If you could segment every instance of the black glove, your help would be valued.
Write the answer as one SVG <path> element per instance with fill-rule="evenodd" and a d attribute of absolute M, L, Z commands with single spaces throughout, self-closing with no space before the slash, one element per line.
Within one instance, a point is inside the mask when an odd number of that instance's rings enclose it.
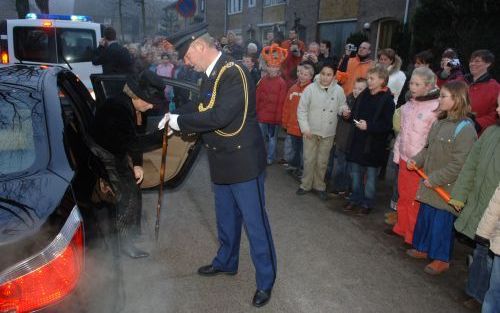
<path fill-rule="evenodd" d="M 476 243 L 483 246 L 488 248 L 490 247 L 490 243 L 489 239 L 487 239 L 476 234 L 474 239 Z"/>

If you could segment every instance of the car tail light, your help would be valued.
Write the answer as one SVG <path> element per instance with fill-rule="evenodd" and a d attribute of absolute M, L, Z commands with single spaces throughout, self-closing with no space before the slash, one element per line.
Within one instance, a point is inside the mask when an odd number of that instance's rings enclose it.
<path fill-rule="evenodd" d="M 1 63 L 4 64 L 8 64 L 9 62 L 9 56 L 7 51 L 2 51 L 1 54 Z"/>
<path fill-rule="evenodd" d="M 0 312 L 28 312 L 41 309 L 57 302 L 72 292 L 76 286 L 84 265 L 84 234 L 82 218 L 76 206 L 75 206 L 59 234 L 45 249 L 38 254 L 27 259 L 8 269 L 0 274 Z"/>

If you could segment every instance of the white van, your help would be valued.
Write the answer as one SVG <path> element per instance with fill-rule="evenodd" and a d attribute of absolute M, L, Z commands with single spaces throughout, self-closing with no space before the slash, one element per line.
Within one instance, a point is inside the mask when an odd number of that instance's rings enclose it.
<path fill-rule="evenodd" d="M 2 64 L 24 63 L 32 64 L 58 65 L 70 69 L 78 76 L 88 89 L 91 89 L 90 74 L 97 73 L 102 73 L 102 67 L 92 65 L 92 52 L 98 45 L 102 28 L 101 24 L 91 22 L 90 18 L 86 16 L 39 14 L 30 13 L 23 19 L 10 19 L 0 21 L 0 55 Z"/>

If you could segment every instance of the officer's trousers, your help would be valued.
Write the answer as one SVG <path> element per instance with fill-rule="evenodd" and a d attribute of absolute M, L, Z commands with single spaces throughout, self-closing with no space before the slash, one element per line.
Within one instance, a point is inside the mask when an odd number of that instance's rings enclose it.
<path fill-rule="evenodd" d="M 211 265 L 217 269 L 234 272 L 238 270 L 240 242 L 242 225 L 244 225 L 249 242 L 251 256 L 256 272 L 257 290 L 272 290 L 276 276 L 276 258 L 274 246 L 265 206 L 264 184 L 265 176 L 264 171 L 256 178 L 246 182 L 225 185 L 214 184 L 216 214 L 218 235 L 220 247 Z"/>

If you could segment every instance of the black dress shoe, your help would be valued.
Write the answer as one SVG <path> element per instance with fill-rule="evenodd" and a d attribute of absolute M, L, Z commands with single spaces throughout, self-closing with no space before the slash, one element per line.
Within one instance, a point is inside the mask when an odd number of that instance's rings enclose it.
<path fill-rule="evenodd" d="M 131 243 L 127 243 L 122 245 L 121 250 L 122 254 L 123 254 L 130 257 L 131 258 L 135 259 L 148 257 L 149 255 L 150 254 L 136 247 L 132 244 Z"/>
<path fill-rule="evenodd" d="M 229 271 L 225 271 L 214 268 L 212 265 L 205 265 L 207 266 L 203 266 L 198 269 L 198 274 L 202 276 L 215 276 L 220 274 L 231 275 L 235 275 L 238 273 L 235 271 L 233 272 Z"/>
<path fill-rule="evenodd" d="M 271 291 L 273 290 L 256 290 L 252 302 L 253 306 L 257 307 L 261 307 L 267 304 L 269 301 L 271 297 Z"/>

